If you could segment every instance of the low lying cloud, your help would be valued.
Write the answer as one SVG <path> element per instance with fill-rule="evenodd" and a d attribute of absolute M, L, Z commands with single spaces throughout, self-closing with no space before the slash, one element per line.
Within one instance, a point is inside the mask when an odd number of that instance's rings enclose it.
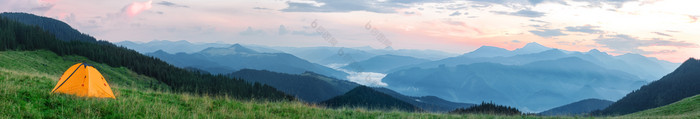
<path fill-rule="evenodd" d="M 661 52 L 659 51 L 645 51 L 640 49 L 640 47 L 655 46 L 668 46 L 680 48 L 695 48 L 699 45 L 682 41 L 678 41 L 658 39 L 645 40 L 641 40 L 638 38 L 627 35 L 621 34 L 617 35 L 608 35 L 604 36 L 602 35 L 598 38 L 593 40 L 597 43 L 602 45 L 605 47 L 615 50 L 614 53 L 630 53 L 647 54 L 651 54 Z M 662 52 L 668 52 L 667 50 Z"/>
<path fill-rule="evenodd" d="M 347 78 L 348 80 L 362 85 L 374 87 L 384 87 L 388 86 L 388 84 L 380 81 L 380 80 L 386 76 L 386 74 L 371 72 L 347 72 L 351 75 L 347 76 Z"/>

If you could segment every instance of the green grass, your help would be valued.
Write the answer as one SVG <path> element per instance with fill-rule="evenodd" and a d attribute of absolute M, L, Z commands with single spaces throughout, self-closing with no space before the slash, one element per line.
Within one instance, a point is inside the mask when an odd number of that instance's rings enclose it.
<path fill-rule="evenodd" d="M 646 110 L 639 112 L 634 113 L 623 116 L 624 117 L 634 117 L 657 118 L 700 118 L 700 95 L 696 95 L 696 96 L 689 97 L 673 103 L 668 105 L 656 108 Z"/>
<path fill-rule="evenodd" d="M 122 67 L 117 68 L 93 62 L 79 56 L 58 56 L 48 51 L 5 51 L 0 53 L 0 118 L 266 118 L 358 118 L 399 118 L 403 119 L 422 118 L 527 118 L 591 118 L 589 117 L 551 117 L 529 116 L 509 116 L 478 114 L 459 115 L 453 114 L 428 113 L 393 111 L 386 111 L 368 110 L 361 108 L 348 108 L 330 109 L 296 101 L 283 101 L 275 102 L 231 99 L 226 96 L 195 95 L 184 93 L 174 93 L 168 90 L 168 86 L 163 84 L 152 78 L 140 75 Z M 96 66 L 105 77 L 116 95 L 116 99 L 83 98 L 70 95 L 49 93 L 57 82 L 59 76 L 70 66 L 81 61 L 85 61 Z"/>

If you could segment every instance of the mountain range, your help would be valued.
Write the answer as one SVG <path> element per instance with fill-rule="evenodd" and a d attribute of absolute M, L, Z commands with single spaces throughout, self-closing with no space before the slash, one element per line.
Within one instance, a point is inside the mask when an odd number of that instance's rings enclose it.
<path fill-rule="evenodd" d="M 434 68 L 443 65 L 449 66 L 464 65 L 476 63 L 487 62 L 509 65 L 522 65 L 537 61 L 552 60 L 569 57 L 577 57 L 602 67 L 606 69 L 610 69 L 622 71 L 635 75 L 649 82 L 658 79 L 678 66 L 679 64 L 653 58 L 647 57 L 637 54 L 626 54 L 615 56 L 593 49 L 587 52 L 582 52 L 568 51 L 557 49 L 549 48 L 534 42 L 528 44 L 521 48 L 511 51 L 501 48 L 490 46 L 483 46 L 471 52 L 466 53 L 462 55 L 424 63 L 403 66 L 391 70 L 388 72 L 393 72 L 414 67 L 427 68 Z M 646 64 L 644 65 L 635 65 L 637 64 Z"/>
<path fill-rule="evenodd" d="M 377 49 L 370 47 L 325 47 L 321 46 L 317 47 L 290 47 L 268 46 L 249 44 L 240 44 L 247 48 L 252 49 L 261 53 L 288 53 L 311 62 L 323 65 L 336 64 L 347 64 L 364 60 L 373 57 L 381 55 L 391 55 L 415 57 L 421 59 L 436 60 L 457 55 L 455 54 L 434 50 L 397 49 L 390 48 L 390 47 L 382 49 Z M 115 44 L 129 48 L 145 54 L 154 52 L 158 50 L 162 50 L 168 53 L 173 54 L 184 52 L 185 53 L 195 53 L 210 47 L 226 47 L 234 44 L 220 43 L 191 43 L 187 41 L 154 40 L 149 42 L 142 43 L 140 42 L 124 41 L 115 43 Z"/>
<path fill-rule="evenodd" d="M 606 69 L 576 57 L 569 57 L 560 59 L 534 62 L 523 65 L 507 65 L 492 63 L 478 63 L 466 65 L 450 66 L 442 65 L 436 68 L 413 68 L 390 73 L 381 80 L 388 84 L 388 88 L 410 96 L 432 95 L 456 102 L 470 102 L 493 101 L 497 103 L 516 107 L 521 110 L 538 112 L 578 100 L 589 98 L 598 98 L 610 100 L 616 100 L 632 90 L 647 83 L 633 75 L 620 71 Z"/>
<path fill-rule="evenodd" d="M 282 53 L 261 53 L 251 49 L 249 49 L 238 44 L 227 47 L 211 47 L 195 53 L 184 53 L 170 54 L 161 50 L 151 53 L 146 54 L 163 60 L 178 67 L 192 67 L 216 74 L 225 74 L 237 71 L 243 69 L 252 69 L 267 70 L 277 72 L 293 74 L 300 74 L 309 71 L 334 77 L 344 79 L 348 74 L 344 72 L 335 70 L 324 66 L 306 61 L 290 54 Z"/>
<path fill-rule="evenodd" d="M 159 50 L 172 54 L 181 53 L 194 53 L 212 47 L 226 47 L 231 46 L 230 44 L 216 43 L 192 43 L 183 40 L 179 41 L 154 40 L 149 42 L 143 43 L 128 41 L 116 42 L 115 45 L 124 46 L 128 48 L 133 49 L 141 53 L 148 53 L 155 52 Z"/>
<path fill-rule="evenodd" d="M 260 83 L 272 86 L 283 92 L 296 97 L 301 100 L 313 103 L 319 103 L 340 95 L 353 96 L 355 95 L 353 93 L 347 94 L 349 91 L 361 85 L 349 81 L 336 79 L 311 72 L 307 72 L 300 74 L 290 74 L 280 73 L 262 70 L 242 69 L 242 70 L 225 75 L 234 78 L 240 78 L 252 83 Z M 384 98 L 394 98 L 392 99 L 380 99 L 383 100 L 398 100 L 419 108 L 422 110 L 432 112 L 447 112 L 455 109 L 473 106 L 473 104 L 452 102 L 433 96 L 428 96 L 414 97 L 401 94 L 389 89 L 378 87 L 374 87 L 372 90 L 392 96 Z M 362 105 L 357 105 L 347 104 L 350 106 L 360 106 Z M 377 92 L 368 92 L 372 94 Z"/>

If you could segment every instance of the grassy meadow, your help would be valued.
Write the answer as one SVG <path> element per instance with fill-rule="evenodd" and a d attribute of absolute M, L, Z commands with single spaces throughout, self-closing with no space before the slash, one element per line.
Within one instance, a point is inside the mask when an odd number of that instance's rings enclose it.
<path fill-rule="evenodd" d="M 331 109 L 297 101 L 283 101 L 275 102 L 231 99 L 226 96 L 194 95 L 185 93 L 175 93 L 169 90 L 168 86 L 152 78 L 137 74 L 123 67 L 115 67 L 93 62 L 79 56 L 60 56 L 48 51 L 5 51 L 0 53 L 0 110 L 0 118 L 262 118 L 266 119 L 273 118 L 397 118 L 405 119 L 422 118 L 540 118 L 592 118 L 590 117 L 552 117 L 530 116 L 508 116 L 477 114 L 462 115 L 433 113 L 367 110 L 360 108 L 347 108 Z M 116 99 L 83 98 L 64 94 L 51 94 L 50 90 L 54 87 L 61 74 L 70 66 L 81 61 L 94 65 L 105 77 L 116 95 Z M 690 107 L 677 106 L 661 108 L 671 108 L 682 111 L 688 111 L 687 115 L 698 116 L 697 105 L 700 98 L 696 97 L 689 99 Z M 674 112 L 648 110 L 641 113 L 636 113 L 631 116 L 613 117 L 617 118 L 634 118 L 638 116 L 644 117 L 648 115 L 673 114 Z"/>

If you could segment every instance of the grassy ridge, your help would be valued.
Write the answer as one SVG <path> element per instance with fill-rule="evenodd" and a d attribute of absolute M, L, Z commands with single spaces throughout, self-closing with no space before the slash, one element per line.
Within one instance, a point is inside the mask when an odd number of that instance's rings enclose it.
<path fill-rule="evenodd" d="M 117 118 L 121 117 L 144 118 L 524 118 L 520 116 L 468 115 L 459 115 L 424 113 L 413 113 L 397 111 L 376 111 L 354 108 L 328 109 L 295 101 L 280 101 L 276 102 L 258 101 L 244 101 L 228 98 L 228 96 L 208 96 L 192 95 L 185 93 L 173 93 L 167 90 L 167 86 L 154 82 L 154 79 L 136 74 L 124 68 L 116 68 L 90 61 L 78 56 L 59 56 L 48 51 L 5 51 L 0 53 L 0 110 L 0 118 Z M 107 79 L 117 98 L 116 100 L 110 99 L 84 98 L 62 94 L 50 94 L 49 92 L 57 82 L 59 76 L 71 65 L 80 60 L 90 63 L 96 66 Z M 524 117 L 528 118 L 542 118 L 540 117 Z"/>
<path fill-rule="evenodd" d="M 227 96 L 209 96 L 193 95 L 186 93 L 174 93 L 165 85 L 152 78 L 137 74 L 123 67 L 116 68 L 93 62 L 79 56 L 60 56 L 48 51 L 2 51 L 0 55 L 0 118 L 122 118 L 126 117 L 139 118 L 583 118 L 562 116 L 556 117 L 528 116 L 508 116 L 477 114 L 458 115 L 454 114 L 420 113 L 415 113 L 399 111 L 377 111 L 360 108 L 348 108 L 330 109 L 295 101 L 280 101 L 276 102 L 232 99 Z M 108 99 L 84 98 L 62 94 L 49 94 L 50 91 L 66 68 L 81 60 L 90 63 L 97 67 L 107 79 L 117 98 L 116 100 Z M 695 96 L 666 106 L 614 118 L 695 118 L 700 117 L 700 96 Z"/>
<path fill-rule="evenodd" d="M 646 110 L 639 112 L 638 112 L 623 116 L 624 117 L 633 117 L 656 118 L 700 118 L 700 95 L 696 95 L 696 96 L 689 97 L 673 103 L 668 105 L 656 108 Z"/>

